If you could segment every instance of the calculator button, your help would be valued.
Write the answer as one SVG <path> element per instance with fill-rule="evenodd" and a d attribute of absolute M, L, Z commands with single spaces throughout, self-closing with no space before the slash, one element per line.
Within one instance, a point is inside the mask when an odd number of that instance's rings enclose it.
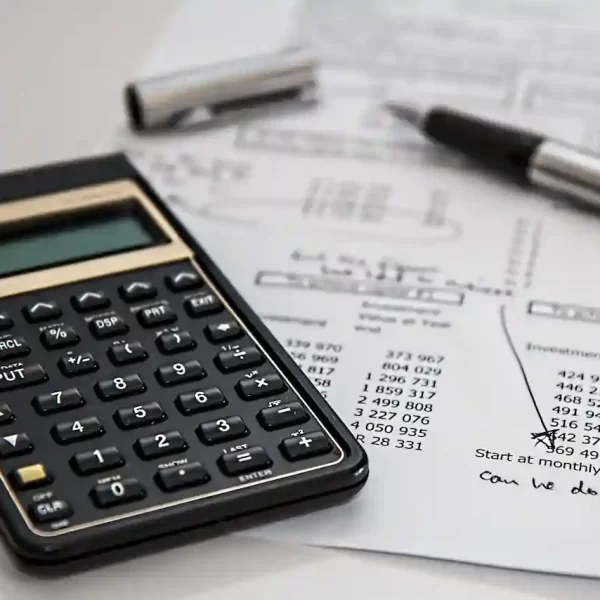
<path fill-rule="evenodd" d="M 29 453 L 33 451 L 34 447 L 28 437 L 25 433 L 19 433 L 15 434 L 0 437 L 0 458 L 6 458 Z"/>
<path fill-rule="evenodd" d="M 127 343 L 118 343 L 109 348 L 107 354 L 112 363 L 116 365 L 123 365 L 141 362 L 148 358 L 148 354 L 139 342 L 129 342 Z"/>
<path fill-rule="evenodd" d="M 119 293 L 122 299 L 128 302 L 132 302 L 150 299 L 154 298 L 157 294 L 157 290 L 150 282 L 144 281 L 134 281 L 119 288 Z"/>
<path fill-rule="evenodd" d="M 86 475 L 113 469 L 121 467 L 125 464 L 125 460 L 123 456 L 116 447 L 112 446 L 90 451 L 76 453 L 71 459 L 70 463 L 75 472 L 81 475 Z"/>
<path fill-rule="evenodd" d="M 6 338 L 0 339 L 0 360 L 2 360 L 25 356 L 30 353 L 30 349 L 23 337 L 10 337 Z"/>
<path fill-rule="evenodd" d="M 36 487 L 47 484 L 51 482 L 51 478 L 45 466 L 38 463 L 21 467 L 13 471 L 10 475 L 11 481 L 16 488 L 20 490 Z"/>
<path fill-rule="evenodd" d="M 115 414 L 114 418 L 120 428 L 125 429 L 131 429 L 156 424 L 166 419 L 166 415 L 158 402 L 150 403 L 128 408 L 119 409 Z"/>
<path fill-rule="evenodd" d="M 74 308 L 79 312 L 89 312 L 110 306 L 110 301 L 103 291 L 88 291 L 72 297 L 71 302 Z"/>
<path fill-rule="evenodd" d="M 92 333 L 97 339 L 105 339 L 107 338 L 125 334 L 129 331 L 129 328 L 123 319 L 115 314 L 111 316 L 98 318 L 91 321 L 89 326 Z"/>
<path fill-rule="evenodd" d="M 99 397 L 105 401 L 109 401 L 128 396 L 142 393 L 146 390 L 146 386 L 140 376 L 136 374 L 133 374 L 100 381 L 96 385 L 96 391 Z"/>
<path fill-rule="evenodd" d="M 269 431 L 278 429 L 307 422 L 310 418 L 308 414 L 300 403 L 296 402 L 285 403 L 275 407 L 271 407 L 261 410 L 257 417 L 259 422 L 263 428 Z"/>
<path fill-rule="evenodd" d="M 16 419 L 13 413 L 8 404 L 0 404 L 0 426 L 5 425 L 11 423 Z"/>
<path fill-rule="evenodd" d="M 184 303 L 185 309 L 190 317 L 195 318 L 201 317 L 219 312 L 223 309 L 223 304 L 215 294 L 211 293 L 204 293 L 204 294 L 191 298 Z"/>
<path fill-rule="evenodd" d="M 138 319 L 141 325 L 146 328 L 152 328 L 157 326 L 170 324 L 177 321 L 177 315 L 174 313 L 169 305 L 164 304 L 147 308 L 141 310 L 137 312 Z"/>
<path fill-rule="evenodd" d="M 193 271 L 182 271 L 174 275 L 167 276 L 165 280 L 166 285 L 171 291 L 176 292 L 185 291 L 199 288 L 203 283 L 199 275 Z"/>
<path fill-rule="evenodd" d="M 258 470 L 268 468 L 272 465 L 272 461 L 262 446 L 253 446 L 246 450 L 221 456 L 218 461 L 219 466 L 224 473 L 229 476 L 236 476 L 240 474 Z"/>
<path fill-rule="evenodd" d="M 199 380 L 206 376 L 206 372 L 197 360 L 190 360 L 190 361 L 175 363 L 171 365 L 167 365 L 159 368 L 156 372 L 157 379 L 162 386 L 170 386 L 190 381 Z"/>
<path fill-rule="evenodd" d="M 213 343 L 217 343 L 232 340 L 240 337 L 243 333 L 238 323 L 234 320 L 230 320 L 208 325 L 205 329 L 206 338 Z"/>
<path fill-rule="evenodd" d="M 142 459 L 149 460 L 172 454 L 179 453 L 187 450 L 188 446 L 180 432 L 176 431 L 169 431 L 138 439 L 135 445 L 135 449 Z"/>
<path fill-rule="evenodd" d="M 30 516 L 35 523 L 43 524 L 68 518 L 72 516 L 73 512 L 70 506 L 66 501 L 59 499 L 55 499 L 31 504 L 28 510 Z"/>
<path fill-rule="evenodd" d="M 203 484 L 209 481 L 210 477 L 206 469 L 198 462 L 194 462 L 186 464 L 159 470 L 156 475 L 157 482 L 162 489 L 168 492 L 177 490 L 183 488 L 195 486 Z"/>
<path fill-rule="evenodd" d="M 224 372 L 230 372 L 245 368 L 259 365 L 264 362 L 264 357 L 256 347 L 252 346 L 245 347 L 219 353 L 215 360 L 218 367 Z"/>
<path fill-rule="evenodd" d="M 286 391 L 286 387 L 281 378 L 275 374 L 268 375 L 262 375 L 258 376 L 253 379 L 249 379 L 241 380 L 236 386 L 239 395 L 246 400 L 253 400 Z"/>
<path fill-rule="evenodd" d="M 280 445 L 281 452 L 288 460 L 293 461 L 300 460 L 315 456 L 329 453 L 332 449 L 332 445 L 326 436 L 321 432 L 312 432 L 303 435 L 302 437 L 292 437 L 284 439 Z"/>
<path fill-rule="evenodd" d="M 60 317 L 62 312 L 57 303 L 52 301 L 45 301 L 43 302 L 38 302 L 23 309 L 23 314 L 28 321 L 32 323 L 37 323 Z"/>
<path fill-rule="evenodd" d="M 14 367 L 4 370 L 0 370 L 0 391 L 5 391 L 38 384 L 43 382 L 48 379 L 47 375 L 43 367 L 39 364 L 22 367 Z"/>
<path fill-rule="evenodd" d="M 64 375 L 68 377 L 78 376 L 96 371 L 99 367 L 92 354 L 88 352 L 77 354 L 72 354 L 62 357 L 58 362 L 59 368 Z"/>
<path fill-rule="evenodd" d="M 87 417 L 76 421 L 59 423 L 52 428 L 51 433 L 56 442 L 62 444 L 68 444 L 104 435 L 105 431 L 98 419 L 95 417 Z"/>
<path fill-rule="evenodd" d="M 167 332 L 160 335 L 156 342 L 160 351 L 166 354 L 172 354 L 190 350 L 196 347 L 196 342 L 188 331 L 181 331 L 179 332 Z"/>
<path fill-rule="evenodd" d="M 196 432 L 199 438 L 207 445 L 211 445 L 247 436 L 250 432 L 241 417 L 237 416 L 233 416 L 203 423 L 197 428 Z"/>
<path fill-rule="evenodd" d="M 221 390 L 215 387 L 179 394 L 175 403 L 179 411 L 185 415 L 190 415 L 223 407 L 227 405 L 228 403 Z"/>
<path fill-rule="evenodd" d="M 41 335 L 41 341 L 45 348 L 49 350 L 54 349 L 67 347 L 75 345 L 81 340 L 73 328 L 69 326 L 58 326 L 45 330 Z"/>
<path fill-rule="evenodd" d="M 139 481 L 134 478 L 127 478 L 122 480 L 109 483 L 100 484 L 94 487 L 91 492 L 92 501 L 100 508 L 106 508 L 125 503 L 141 499 L 146 496 L 146 491 Z"/>
<path fill-rule="evenodd" d="M 34 408 L 38 414 L 45 415 L 73 409 L 82 406 L 85 402 L 80 392 L 75 388 L 72 388 L 64 390 L 42 394 L 35 397 L 32 402 Z"/>
<path fill-rule="evenodd" d="M 6 313 L 2 312 L 0 312 L 0 331 L 5 331 L 11 329 L 14 324 L 13 320 Z"/>

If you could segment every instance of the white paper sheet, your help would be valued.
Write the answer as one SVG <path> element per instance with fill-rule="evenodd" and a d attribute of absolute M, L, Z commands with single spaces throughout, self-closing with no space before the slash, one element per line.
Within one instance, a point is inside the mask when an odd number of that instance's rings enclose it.
<path fill-rule="evenodd" d="M 262 528 L 255 535 L 315 544 L 387 551 L 532 570 L 600 576 L 594 549 L 600 531 L 600 282 L 595 273 L 595 258 L 600 249 L 600 218 L 503 184 L 432 146 L 377 108 L 382 98 L 392 96 L 426 102 L 441 101 L 526 125 L 597 150 L 599 146 L 595 116 L 600 100 L 597 7 L 585 1 L 521 0 L 482 3 L 475 0 L 377 1 L 315 0 L 303 4 L 288 35 L 309 41 L 323 58 L 323 101 L 317 110 L 257 121 L 206 134 L 178 134 L 144 140 L 122 133 L 116 145 L 126 148 L 301 365 L 369 451 L 372 475 L 362 495 L 346 506 Z M 144 72 L 166 70 L 168 44 L 176 44 L 176 21 L 165 39 Z M 282 42 L 283 19 L 269 41 L 261 34 L 261 50 Z M 248 32 L 252 32 L 252 13 L 244 12 Z"/>

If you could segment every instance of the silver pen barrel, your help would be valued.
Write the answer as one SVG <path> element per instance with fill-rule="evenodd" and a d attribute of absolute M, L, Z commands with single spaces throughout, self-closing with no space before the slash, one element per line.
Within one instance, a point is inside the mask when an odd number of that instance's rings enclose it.
<path fill-rule="evenodd" d="M 533 185 L 555 194 L 565 195 L 600 209 L 600 157 L 571 146 L 551 140 L 541 142 L 530 159 L 527 174 L 529 180 Z"/>

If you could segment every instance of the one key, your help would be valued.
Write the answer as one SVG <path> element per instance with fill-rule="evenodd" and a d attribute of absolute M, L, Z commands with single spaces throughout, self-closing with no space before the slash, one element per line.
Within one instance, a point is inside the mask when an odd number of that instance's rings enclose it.
<path fill-rule="evenodd" d="M 176 363 L 161 367 L 155 373 L 160 384 L 164 386 L 170 386 L 190 381 L 199 380 L 206 376 L 205 370 L 197 360 L 191 360 L 189 361 Z"/>
<path fill-rule="evenodd" d="M 69 326 L 56 326 L 45 330 L 41 335 L 40 339 L 45 348 L 49 350 L 67 347 L 75 345 L 79 343 L 80 339 L 75 330 Z"/>
<path fill-rule="evenodd" d="M 91 333 L 98 339 L 104 339 L 126 334 L 129 330 L 129 328 L 125 322 L 120 316 L 114 315 L 111 316 L 98 318 L 91 321 L 89 326 Z"/>
<path fill-rule="evenodd" d="M 139 481 L 134 478 L 127 478 L 122 480 L 109 483 L 99 484 L 93 488 L 90 495 L 98 508 L 106 508 L 125 503 L 141 499 L 146 496 L 146 491 Z"/>
<path fill-rule="evenodd" d="M 252 346 L 247 346 L 242 348 L 238 348 L 230 351 L 225 351 L 218 354 L 215 360 L 216 364 L 222 371 L 226 373 L 246 368 L 261 365 L 264 361 L 264 357 L 256 347 Z"/>
<path fill-rule="evenodd" d="M 30 505 L 28 509 L 29 514 L 33 521 L 39 524 L 44 524 L 60 520 L 66 519 L 72 516 L 73 512 L 70 506 L 65 500 L 59 499 L 54 499 L 35 503 Z"/>
<path fill-rule="evenodd" d="M 110 306 L 110 301 L 104 292 L 100 291 L 88 291 L 72 297 L 71 302 L 74 308 L 79 312 L 83 313 L 101 309 Z"/>
<path fill-rule="evenodd" d="M 4 312 L 0 312 L 0 331 L 5 331 L 11 329 L 14 324 L 12 320 L 7 313 Z"/>
<path fill-rule="evenodd" d="M 111 446 L 95 450 L 77 453 L 71 458 L 70 463 L 74 471 L 78 474 L 82 476 L 119 468 L 125 464 L 125 459 L 115 446 Z"/>
<path fill-rule="evenodd" d="M 188 449 L 188 445 L 179 431 L 169 431 L 138 439 L 134 446 L 140 457 L 145 460 L 150 460 L 172 454 L 180 453 Z"/>
<path fill-rule="evenodd" d="M 177 316 L 173 311 L 170 306 L 166 304 L 146 308 L 138 311 L 137 316 L 141 325 L 146 328 L 153 328 L 162 325 L 170 324 L 177 321 Z"/>
<path fill-rule="evenodd" d="M 114 418 L 119 427 L 123 429 L 130 429 L 152 425 L 161 422 L 166 419 L 166 415 L 158 402 L 154 402 L 146 404 L 140 405 L 134 407 L 118 409 L 115 414 Z"/>
<path fill-rule="evenodd" d="M 0 404 L 0 426 L 12 423 L 15 419 L 14 413 L 13 413 L 8 404 Z"/>
<path fill-rule="evenodd" d="M 40 364 L 21 367 L 14 367 L 4 370 L 0 370 L 0 391 L 10 390 L 38 384 L 43 382 L 48 379 L 47 375 L 43 368 Z"/>
<path fill-rule="evenodd" d="M 215 387 L 179 394 L 175 403 L 179 411 L 185 415 L 190 415 L 223 407 L 227 405 L 228 403 L 221 390 L 216 387 Z"/>
<path fill-rule="evenodd" d="M 243 332 L 236 320 L 229 320 L 221 322 L 210 324 L 205 329 L 206 338 L 213 343 L 218 343 L 235 339 L 241 336 Z"/>
<path fill-rule="evenodd" d="M 40 301 L 23 309 L 23 313 L 26 319 L 31 323 L 37 323 L 57 318 L 62 315 L 62 311 L 56 302 L 50 301 Z"/>
<path fill-rule="evenodd" d="M 14 358 L 26 356 L 30 353 L 30 349 L 23 337 L 8 337 L 6 338 L 0 339 L 0 360 L 4 360 Z"/>
<path fill-rule="evenodd" d="M 301 460 L 315 456 L 329 453 L 332 449 L 332 445 L 326 436 L 320 431 L 305 434 L 301 437 L 292 437 L 284 439 L 280 445 L 281 452 L 288 460 L 293 461 Z"/>
<path fill-rule="evenodd" d="M 308 414 L 300 403 L 296 402 L 290 402 L 274 407 L 267 408 L 260 411 L 257 417 L 259 422 L 264 429 L 270 431 L 307 422 L 310 418 Z"/>
<path fill-rule="evenodd" d="M 33 451 L 34 447 L 28 437 L 25 433 L 16 433 L 18 434 L 7 435 L 3 437 L 0 437 L 0 458 L 7 458 L 19 455 L 27 454 Z"/>
<path fill-rule="evenodd" d="M 101 381 L 96 384 L 96 392 L 101 399 L 105 401 L 109 401 L 124 397 L 142 393 L 146 390 L 146 386 L 140 376 L 136 374 L 132 374 L 122 377 L 118 377 Z"/>
<path fill-rule="evenodd" d="M 108 356 L 112 363 L 118 366 L 122 365 L 131 364 L 144 361 L 148 358 L 148 354 L 139 342 L 133 341 L 135 342 L 119 343 L 111 346 L 108 351 Z"/>
<path fill-rule="evenodd" d="M 204 294 L 191 298 L 185 302 L 185 308 L 189 316 L 193 318 L 197 318 L 212 314 L 219 312 L 223 309 L 223 305 L 219 298 L 214 293 L 204 293 Z"/>
<path fill-rule="evenodd" d="M 69 354 L 61 358 L 58 362 L 59 368 L 64 375 L 68 377 L 73 377 L 94 372 L 99 368 L 99 366 L 92 354 L 88 352 L 77 354 Z"/>
<path fill-rule="evenodd" d="M 85 402 L 79 390 L 75 388 L 63 390 L 38 395 L 33 399 L 32 404 L 37 413 L 41 415 L 45 415 L 77 408 L 85 404 Z"/>
<path fill-rule="evenodd" d="M 133 302 L 151 299 L 157 295 L 157 290 L 149 281 L 134 281 L 119 288 L 119 293 L 122 299 L 128 302 Z"/>
<path fill-rule="evenodd" d="M 200 485 L 209 481 L 210 477 L 206 469 L 198 462 L 193 462 L 184 465 L 161 469 L 157 473 L 155 477 L 158 484 L 164 491 L 169 492 L 184 488 Z"/>
<path fill-rule="evenodd" d="M 188 331 L 181 331 L 177 332 L 169 332 L 161 334 L 156 341 L 158 347 L 161 352 L 165 354 L 172 354 L 190 350 L 196 347 L 196 342 Z"/>
<path fill-rule="evenodd" d="M 213 445 L 219 443 L 244 437 L 251 433 L 240 416 L 232 416 L 216 420 L 203 423 L 197 428 L 196 432 L 201 441 L 208 445 Z"/>
<path fill-rule="evenodd" d="M 176 292 L 186 291 L 199 288 L 202 284 L 202 281 L 198 273 L 191 271 L 183 271 L 166 277 L 165 282 L 167 286 L 171 291 Z"/>
<path fill-rule="evenodd" d="M 272 465 L 272 461 L 262 446 L 254 446 L 239 452 L 227 454 L 220 457 L 218 461 L 219 466 L 224 473 L 229 476 L 236 476 L 245 473 L 262 469 L 268 468 Z"/>
<path fill-rule="evenodd" d="M 15 488 L 21 490 L 37 487 L 50 483 L 52 479 L 44 465 L 39 463 L 18 468 L 11 472 L 10 478 Z"/>
<path fill-rule="evenodd" d="M 71 422 L 65 422 L 55 425 L 51 430 L 51 434 L 57 443 L 62 444 L 68 444 L 97 437 L 104 435 L 105 431 L 98 419 L 95 417 L 89 417 Z"/>
<path fill-rule="evenodd" d="M 287 389 L 281 378 L 275 374 L 269 374 L 267 375 L 260 375 L 252 379 L 245 379 L 240 381 L 236 386 L 239 395 L 246 400 L 254 400 L 282 392 Z"/>

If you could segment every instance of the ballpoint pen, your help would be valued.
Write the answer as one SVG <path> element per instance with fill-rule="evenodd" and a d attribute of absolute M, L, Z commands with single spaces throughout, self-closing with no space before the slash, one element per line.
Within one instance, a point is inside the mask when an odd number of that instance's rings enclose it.
<path fill-rule="evenodd" d="M 559 194 L 600 209 L 600 157 L 587 151 L 527 130 L 508 126 L 442 106 L 435 106 L 423 109 L 414 105 L 390 101 L 383 106 L 394 116 L 414 126 L 432 140 L 452 150 L 457 151 L 480 164 L 519 183 L 539 188 L 554 195 Z"/>

